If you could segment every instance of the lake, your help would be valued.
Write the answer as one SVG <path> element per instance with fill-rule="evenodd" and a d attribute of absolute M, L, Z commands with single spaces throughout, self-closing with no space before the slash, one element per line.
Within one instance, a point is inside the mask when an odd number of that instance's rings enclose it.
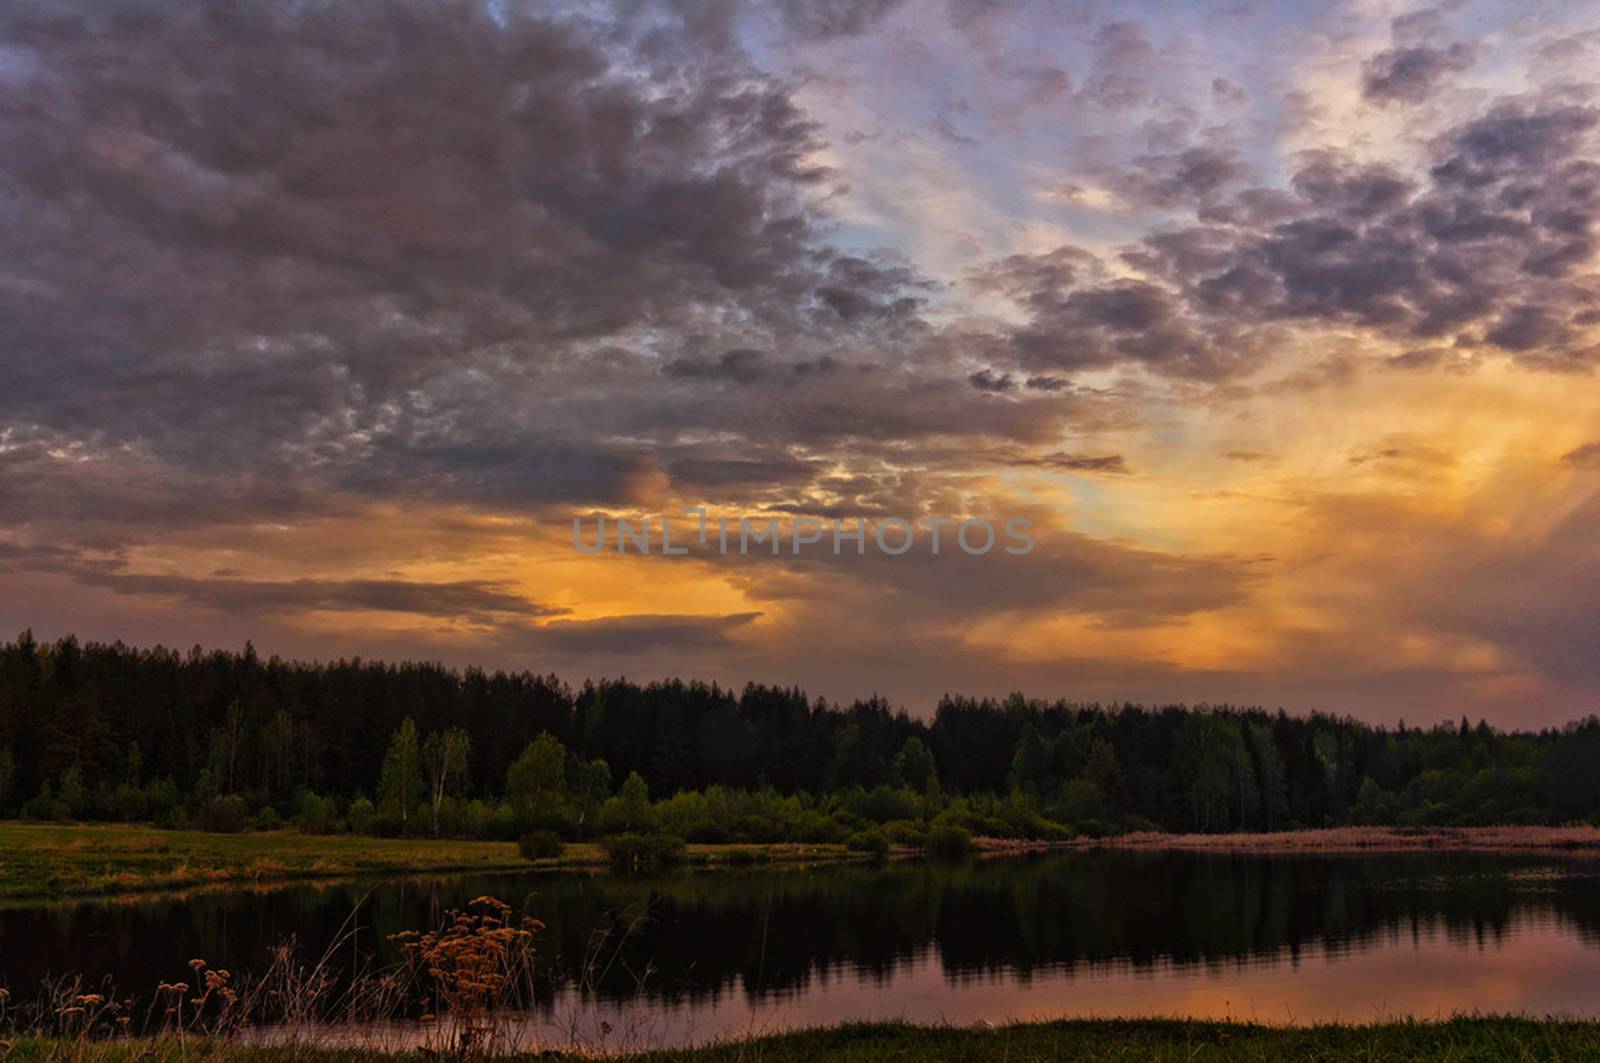
<path fill-rule="evenodd" d="M 0 979 L 21 998 L 51 972 L 109 976 L 122 991 L 147 997 L 158 981 L 186 977 L 192 956 L 235 971 L 264 968 L 271 948 L 292 935 L 309 961 L 353 929 L 331 960 L 345 972 L 396 961 L 388 934 L 435 925 L 442 911 L 488 893 L 542 919 L 539 1008 L 525 1020 L 530 1036 L 548 1042 L 667 1044 L 858 1018 L 963 1023 L 1073 1016 L 1185 1016 L 1292 1022 L 1445 1016 L 1460 1011 L 1594 1017 L 1600 1007 L 1600 860 L 1463 853 L 1326 856 L 1117 851 L 1110 849 L 1037 854 L 948 865 L 914 862 L 685 871 L 643 880 L 568 873 L 477 875 L 54 904 L 0 910 Z"/>

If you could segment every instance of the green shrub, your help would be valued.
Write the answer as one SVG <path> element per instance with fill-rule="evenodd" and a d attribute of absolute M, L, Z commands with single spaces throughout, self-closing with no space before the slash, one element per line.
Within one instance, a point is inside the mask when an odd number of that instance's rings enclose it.
<path fill-rule="evenodd" d="M 347 817 L 351 832 L 364 835 L 373 833 L 377 825 L 377 810 L 371 800 L 364 796 L 358 796 L 349 806 Z"/>
<path fill-rule="evenodd" d="M 337 813 L 332 800 L 308 791 L 303 797 L 299 814 L 296 818 L 296 825 L 300 833 L 309 835 L 334 833 L 337 826 Z"/>
<path fill-rule="evenodd" d="M 796 817 L 793 832 L 793 840 L 814 844 L 838 843 L 848 836 L 832 818 L 816 810 L 806 810 Z"/>
<path fill-rule="evenodd" d="M 602 833 L 635 833 L 651 830 L 654 825 L 654 813 L 648 794 L 647 784 L 637 772 L 631 772 L 616 795 L 606 800 L 601 806 L 599 813 L 599 828 Z"/>
<path fill-rule="evenodd" d="M 972 836 L 965 828 L 947 823 L 935 826 L 928 834 L 924 847 L 925 853 L 930 856 L 943 859 L 961 858 L 972 850 Z"/>
<path fill-rule="evenodd" d="M 148 802 L 144 791 L 136 786 L 125 783 L 118 786 L 114 792 L 112 800 L 112 810 L 117 818 L 130 823 L 147 818 Z"/>
<path fill-rule="evenodd" d="M 672 835 L 625 833 L 602 838 L 601 843 L 614 869 L 620 872 L 650 872 L 678 863 L 684 858 L 686 845 L 683 839 Z"/>
<path fill-rule="evenodd" d="M 579 818 L 577 809 L 567 800 L 550 799 L 532 811 L 520 810 L 515 806 L 504 803 L 496 810 L 496 829 L 501 829 L 499 825 L 509 822 L 513 838 L 526 831 L 539 830 L 552 831 L 568 839 L 576 837 L 579 833 Z M 502 819 L 501 808 L 510 819 Z"/>
<path fill-rule="evenodd" d="M 464 802 L 454 802 L 448 829 L 455 836 L 484 839 L 491 837 L 491 828 L 496 808 L 480 798 Z"/>
<path fill-rule="evenodd" d="M 79 768 L 71 767 L 62 772 L 59 785 L 58 800 L 68 808 L 70 817 L 74 819 L 84 819 L 90 811 L 90 799 L 83 783 Z"/>
<path fill-rule="evenodd" d="M 855 852 L 867 853 L 877 857 L 884 857 L 889 851 L 890 845 L 889 841 L 881 831 L 873 829 L 855 833 L 848 838 L 846 845 L 849 850 Z"/>
<path fill-rule="evenodd" d="M 521 821 L 519 814 L 513 806 L 506 802 L 501 802 L 495 807 L 486 827 L 486 833 L 482 836 L 494 840 L 512 840 L 518 838 L 522 832 L 519 829 Z"/>
<path fill-rule="evenodd" d="M 248 827 L 250 820 L 249 809 L 244 799 L 235 793 L 230 795 L 213 797 L 202 807 L 199 817 L 199 828 L 205 831 L 217 833 L 240 833 Z"/>
<path fill-rule="evenodd" d="M 723 844 L 729 842 L 730 838 L 728 831 L 718 824 L 703 822 L 695 822 L 684 834 L 688 841 L 700 844 Z"/>
<path fill-rule="evenodd" d="M 851 811 L 859 817 L 878 823 L 915 818 L 921 814 L 921 800 L 918 794 L 908 789 L 896 789 L 880 786 L 851 802 Z"/>
<path fill-rule="evenodd" d="M 564 850 L 564 843 L 561 837 L 552 830 L 534 830 L 522 834 L 517 841 L 518 850 L 523 857 L 529 861 L 560 858 Z"/>
<path fill-rule="evenodd" d="M 255 821 L 255 829 L 263 831 L 275 830 L 283 827 L 283 821 L 273 806 L 267 804 L 257 814 Z"/>
<path fill-rule="evenodd" d="M 35 821 L 67 820 L 71 818 L 71 810 L 65 803 L 56 799 L 50 786 L 46 783 L 39 794 L 24 803 L 21 811 L 23 819 Z"/>
<path fill-rule="evenodd" d="M 885 835 L 891 844 L 897 844 L 921 847 L 926 843 L 928 828 L 920 822 L 901 820 L 886 824 L 883 829 Z"/>

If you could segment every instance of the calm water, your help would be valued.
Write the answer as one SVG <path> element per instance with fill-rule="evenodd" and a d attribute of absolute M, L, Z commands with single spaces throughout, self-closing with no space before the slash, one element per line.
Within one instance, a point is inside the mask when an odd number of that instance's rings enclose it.
<path fill-rule="evenodd" d="M 856 1018 L 894 1018 L 961 1023 L 1058 1016 L 1181 1015 L 1300 1022 L 1445 1015 L 1468 1010 L 1595 1016 L 1600 1005 L 1600 862 L 1468 854 L 1299 857 L 1101 851 L 1055 854 L 945 866 L 918 863 L 683 873 L 645 881 L 583 875 L 471 876 L 118 902 L 86 902 L 0 911 L 0 979 L 21 996 L 54 971 L 110 976 L 123 991 L 145 994 L 160 980 L 185 976 L 191 956 L 234 970 L 260 969 L 271 947 L 293 934 L 312 960 L 354 920 L 358 933 L 337 955 L 340 970 L 395 961 L 387 934 L 433 924 L 442 910 L 488 892 L 543 919 L 541 1007 L 527 1022 L 530 1035 L 547 1041 L 570 1036 L 664 1043 Z M 585 979 L 583 970 L 598 957 L 606 969 Z"/>

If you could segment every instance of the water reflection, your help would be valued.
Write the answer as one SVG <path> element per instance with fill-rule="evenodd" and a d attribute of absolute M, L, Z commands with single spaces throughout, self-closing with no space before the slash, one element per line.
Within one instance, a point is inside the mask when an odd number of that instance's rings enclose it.
<path fill-rule="evenodd" d="M 342 972 L 394 962 L 388 934 L 432 924 L 442 910 L 490 892 L 544 919 L 544 1021 L 651 1024 L 650 1040 L 671 1041 L 732 1031 L 863 1017 L 964 1021 L 1069 1014 L 1176 1014 L 1310 1020 L 1477 1010 L 1592 1013 L 1600 980 L 1600 869 L 1587 861 L 1459 854 L 1316 857 L 1089 851 L 944 866 L 918 863 L 683 873 L 644 881 L 582 875 L 499 875 L 202 895 L 194 898 L 67 904 L 0 912 L 0 978 L 22 992 L 53 970 L 111 975 L 124 991 L 147 993 L 158 980 L 183 974 L 191 956 L 237 970 L 262 966 L 269 949 L 292 933 L 314 958 L 355 919 L 358 930 L 336 958 Z"/>

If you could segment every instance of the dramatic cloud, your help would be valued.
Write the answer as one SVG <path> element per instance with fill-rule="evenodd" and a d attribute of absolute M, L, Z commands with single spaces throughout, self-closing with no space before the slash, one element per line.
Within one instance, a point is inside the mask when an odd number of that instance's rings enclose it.
<path fill-rule="evenodd" d="M 1249 192 L 1210 206 L 1208 224 L 1168 229 L 1146 237 L 1121 257 L 1146 277 L 1107 279 L 1076 247 L 1006 260 L 981 279 L 984 286 L 1009 293 L 1030 317 L 1009 339 L 1018 365 L 1074 370 L 1131 362 L 1158 374 L 1216 379 L 1252 371 L 1281 327 L 1355 327 L 1400 342 L 1450 339 L 1459 346 L 1490 345 L 1537 369 L 1585 369 L 1600 358 L 1590 327 L 1600 306 L 1600 278 L 1587 269 L 1596 247 L 1593 229 L 1600 218 L 1600 166 L 1591 160 L 1600 110 L 1551 98 L 1501 100 L 1487 114 L 1445 130 L 1433 148 L 1434 163 L 1420 182 L 1394 169 L 1325 151 L 1303 158 L 1290 179 L 1291 196 L 1274 198 L 1272 211 L 1263 218 Z"/>
<path fill-rule="evenodd" d="M 419 653 L 472 662 L 802 682 L 833 696 L 875 688 L 906 699 L 1045 683 L 1040 693 L 1288 700 L 1300 708 L 1557 716 L 1592 702 L 1600 680 L 1584 663 L 1593 507 L 1600 327 L 1600 132 L 1594 12 L 1577 7 L 1201 5 L 1150 17 L 1118 5 L 932 0 L 605 6 L 448 0 L 354 5 L 179 0 L 17 0 L 0 11 L 0 624 L 105 637 L 251 638 L 283 651 Z M 692 508 L 717 516 L 1032 519 L 1038 549 L 1025 556 L 720 557 L 698 542 L 685 558 L 580 555 L 570 547 L 572 516 L 657 517 Z"/>
<path fill-rule="evenodd" d="M 642 74 L 622 70 L 616 45 L 573 26 L 457 3 L 352 10 L 147 4 L 11 7 L 0 23 L 13 58 L 0 143 L 0 179 L 9 203 L 0 218 L 13 258 L 0 294 L 10 378 L 0 408 L 7 421 L 112 447 L 136 444 L 167 463 L 230 471 L 278 460 L 286 478 L 312 475 L 367 488 L 379 477 L 449 479 L 500 498 L 515 485 L 532 497 L 620 498 L 630 490 L 636 457 L 605 443 L 585 410 L 564 419 L 556 396 L 581 390 L 597 357 L 591 341 L 646 330 L 751 341 L 807 334 L 817 346 L 860 341 L 915 318 L 910 271 L 828 251 L 804 202 L 828 177 L 810 158 L 819 141 L 782 86 L 737 61 L 694 51 L 680 61 L 664 48 Z M 717 358 L 682 356 L 667 371 L 748 382 L 762 369 L 759 350 L 733 346 Z M 610 366 L 620 388 L 650 389 L 651 358 Z M 610 421 L 667 413 L 618 408 Z"/>
<path fill-rule="evenodd" d="M 1600 467 L 1600 442 L 1594 442 L 1585 444 L 1566 453 L 1562 459 L 1568 465 L 1584 468 L 1593 467 Z"/>
<path fill-rule="evenodd" d="M 758 612 L 715 617 L 685 617 L 638 615 L 582 622 L 557 621 L 540 627 L 532 641 L 537 649 L 569 656 L 598 656 L 625 660 L 636 654 L 666 650 L 676 651 L 721 649 L 727 647 L 732 633 L 758 619 Z"/>
<path fill-rule="evenodd" d="M 1363 92 L 1367 98 L 1381 103 L 1393 101 L 1420 103 L 1426 100 L 1437 84 L 1450 72 L 1462 70 L 1471 65 L 1473 54 L 1471 47 L 1457 42 L 1447 48 L 1415 47 L 1389 49 L 1377 55 L 1366 65 L 1363 81 Z"/>

